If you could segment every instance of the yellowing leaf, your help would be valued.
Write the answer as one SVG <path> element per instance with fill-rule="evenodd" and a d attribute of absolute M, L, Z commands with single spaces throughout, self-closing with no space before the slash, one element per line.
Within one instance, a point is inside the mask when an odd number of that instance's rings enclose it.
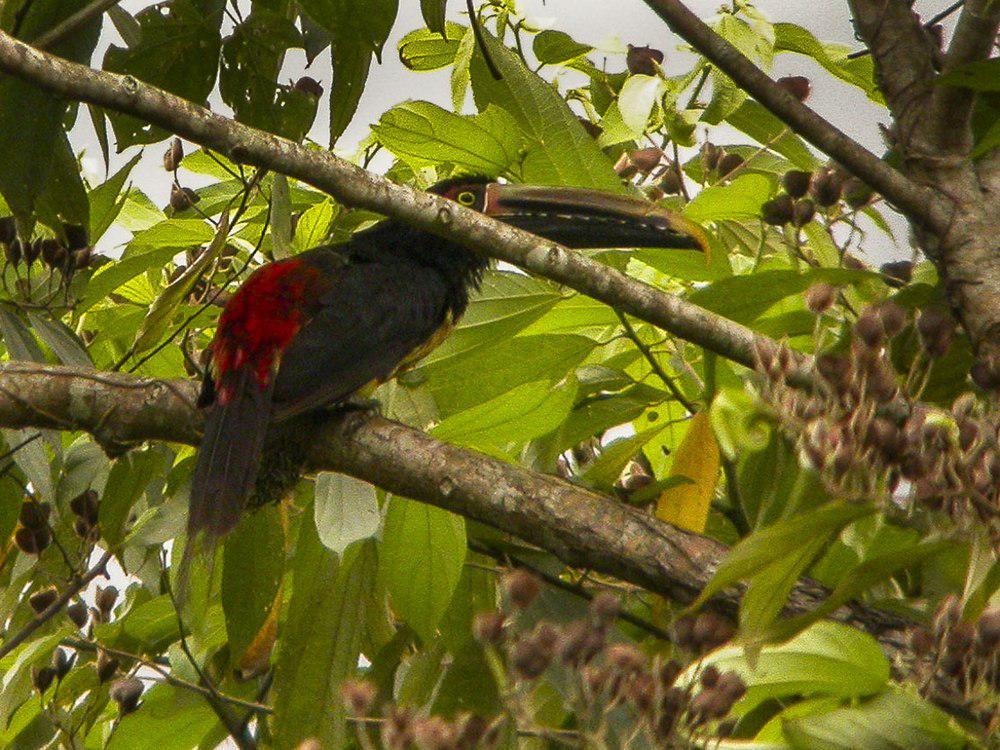
<path fill-rule="evenodd" d="M 687 477 L 692 482 L 669 487 L 662 492 L 658 500 L 656 514 L 658 518 L 681 528 L 700 533 L 704 531 L 720 468 L 720 457 L 719 448 L 710 424 L 707 411 L 701 411 L 692 418 L 688 431 L 675 452 L 670 475 Z"/>

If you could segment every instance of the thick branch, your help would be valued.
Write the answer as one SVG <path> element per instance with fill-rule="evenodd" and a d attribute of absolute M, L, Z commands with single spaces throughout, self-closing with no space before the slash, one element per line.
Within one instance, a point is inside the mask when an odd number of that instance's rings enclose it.
<path fill-rule="evenodd" d="M 929 191 L 911 181 L 907 177 L 873 154 L 779 86 L 766 74 L 731 44 L 718 35 L 678 0 L 644 0 L 648 5 L 678 34 L 793 130 L 817 148 L 835 159 L 882 194 L 917 225 L 941 232 L 947 224 L 947 216 Z"/>
<path fill-rule="evenodd" d="M 417 430 L 383 419 L 352 414 L 331 419 L 316 437 L 310 458 L 315 469 L 340 471 L 376 484 L 388 491 L 432 504 L 494 527 L 550 551 L 567 564 L 608 574 L 681 602 L 690 602 L 711 578 L 727 548 L 711 539 L 676 529 L 632 507 L 554 477 L 538 474 L 481 454 L 440 442 Z M 154 439 L 196 444 L 200 437 L 200 416 L 191 406 L 196 387 L 193 382 L 145 380 L 123 375 L 35 365 L 13 364 L 0 366 L 0 425 L 7 427 L 42 427 L 94 431 L 115 442 Z M 838 611 L 836 618 L 872 631 L 893 656 L 905 657 L 908 647 L 900 635 L 908 623 L 896 616 L 857 603 Z M 788 609 L 792 613 L 808 612 L 821 602 L 827 593 L 817 584 L 802 581 L 796 588 Z M 732 590 L 714 600 L 714 606 L 734 614 L 738 595 Z"/>
<path fill-rule="evenodd" d="M 130 77 L 101 72 L 42 53 L 0 31 L 0 69 L 62 97 L 87 102 L 132 115 L 231 157 L 234 161 L 264 167 L 295 178 L 324 191 L 348 205 L 370 209 L 446 237 L 574 289 L 716 353 L 748 366 L 754 366 L 754 342 L 770 343 L 747 328 L 632 278 L 603 264 L 441 198 L 389 182 L 323 150 L 309 149 L 293 142 L 237 123 Z M 799 382 L 807 382 L 808 359 L 800 357 Z"/>

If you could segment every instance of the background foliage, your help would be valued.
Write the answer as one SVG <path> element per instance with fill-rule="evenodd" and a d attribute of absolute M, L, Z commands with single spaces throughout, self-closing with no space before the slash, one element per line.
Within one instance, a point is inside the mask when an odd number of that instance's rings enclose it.
<path fill-rule="evenodd" d="M 0 745 L 18 747 L 212 747 L 232 733 L 244 743 L 293 748 L 311 737 L 323 746 L 541 746 L 590 743 L 763 748 L 970 747 L 997 731 L 998 632 L 997 405 L 969 383 L 970 346 L 950 320 L 932 264 L 908 259 L 876 270 L 863 261 L 866 234 L 887 230 L 880 198 L 817 154 L 703 58 L 686 70 L 646 47 L 609 57 L 557 30 L 532 28 L 511 0 L 494 0 L 477 9 L 495 80 L 469 26 L 444 21 L 444 0 L 421 0 L 427 26 L 408 33 L 395 51 L 382 49 L 398 8 L 395 0 L 169 0 L 132 15 L 114 6 L 106 17 L 124 41 L 98 62 L 203 104 L 215 89 L 240 121 L 301 141 L 317 116 L 329 117 L 329 146 L 352 120 L 373 57 L 397 53 L 412 72 L 451 70 L 453 108 L 414 99 L 385 111 L 355 155 L 359 165 L 388 152 L 391 178 L 422 187 L 456 173 L 647 195 L 707 226 L 712 253 L 622 249 L 594 252 L 601 261 L 818 358 L 822 387 L 806 395 L 784 385 L 785 350 L 761 350 L 759 374 L 750 372 L 586 297 L 510 268 L 491 269 L 457 332 L 413 371 L 378 392 L 385 414 L 446 440 L 584 485 L 736 547 L 702 596 L 747 581 L 738 622 L 687 611 L 629 585 L 565 568 L 552 555 L 461 517 L 332 473 L 302 480 L 293 502 L 253 514 L 228 540 L 212 567 L 193 571 L 191 601 L 177 603 L 170 581 L 181 551 L 192 450 L 151 444 L 109 456 L 90 435 L 8 429 L 0 488 L 0 618 L 9 636 L 46 608 L 101 549 L 111 551 L 128 576 L 115 589 L 100 583 L 0 661 Z M 5 253 L 0 323 L 6 359 L 67 364 L 167 378 L 196 375 L 225 299 L 256 265 L 345 237 L 379 219 L 281 176 L 243 168 L 214 153 L 166 144 L 165 175 L 174 185 L 169 207 L 155 206 L 129 177 L 137 159 L 103 181 L 85 180 L 66 132 L 79 117 L 91 117 L 104 151 L 165 142 L 169 134 L 126 116 L 60 102 L 10 77 L 0 82 L 0 229 Z M 714 18 L 714 29 L 765 69 L 779 53 L 811 56 L 833 77 L 881 102 L 870 61 L 737 1 Z M 870 635 L 819 619 L 855 596 L 913 618 L 923 662 L 891 665 Z M 30 41 L 86 5 L 82 0 L 7 0 L 0 5 L 0 27 Z M 332 55 L 335 71 L 330 112 L 318 112 L 319 82 L 279 80 L 284 54 Z M 983 90 L 976 153 L 998 145 L 995 58 L 952 82 Z M 808 616 L 780 617 L 790 586 L 805 574 L 831 588 L 826 605 Z M 51 51 L 89 63 L 103 21 L 94 20 Z M 131 236 L 119 256 L 96 255 L 91 249 L 112 226 Z M 793 94 L 808 95 L 808 81 L 784 79 Z M 191 174 L 210 183 L 191 190 Z"/>

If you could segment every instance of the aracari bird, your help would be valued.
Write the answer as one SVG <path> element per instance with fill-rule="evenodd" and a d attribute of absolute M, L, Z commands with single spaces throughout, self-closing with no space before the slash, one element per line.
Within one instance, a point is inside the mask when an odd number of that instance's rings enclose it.
<path fill-rule="evenodd" d="M 477 289 L 490 260 L 452 241 L 392 219 L 355 234 L 346 244 L 318 247 L 288 259 L 270 263 L 254 271 L 224 307 L 211 348 L 211 359 L 198 404 L 207 410 L 203 441 L 198 453 L 190 495 L 189 533 L 218 538 L 236 525 L 245 508 L 275 499 L 273 488 L 267 488 L 268 456 L 280 453 L 296 416 L 316 413 L 345 401 L 413 366 L 447 336 L 468 306 L 470 292 Z M 501 184 L 482 178 L 457 178 L 434 185 L 429 191 L 548 239 L 575 248 L 656 247 L 705 249 L 705 240 L 698 227 L 673 212 L 644 200 L 590 190 Z"/>

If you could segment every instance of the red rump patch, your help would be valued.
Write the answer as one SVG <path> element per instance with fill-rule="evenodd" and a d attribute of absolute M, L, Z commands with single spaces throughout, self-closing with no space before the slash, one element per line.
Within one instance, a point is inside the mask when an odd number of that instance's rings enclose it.
<path fill-rule="evenodd" d="M 230 300 L 223 311 L 212 347 L 214 365 L 219 385 L 218 392 L 219 403 L 225 404 L 233 397 L 232 387 L 225 376 L 247 365 L 253 368 L 254 376 L 262 389 L 267 385 L 280 354 L 288 345 L 303 323 L 303 297 L 307 289 L 319 276 L 318 270 L 305 264 L 300 260 L 292 259 L 271 264 L 256 270 Z"/>

